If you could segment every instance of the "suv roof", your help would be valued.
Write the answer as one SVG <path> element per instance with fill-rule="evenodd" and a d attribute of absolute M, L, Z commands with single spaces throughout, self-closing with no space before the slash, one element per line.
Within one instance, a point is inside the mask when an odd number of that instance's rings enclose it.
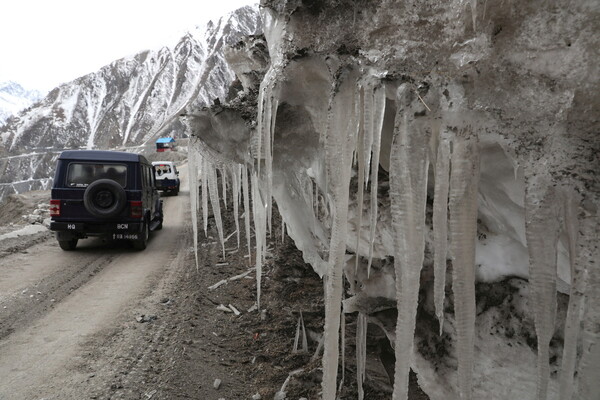
<path fill-rule="evenodd" d="M 62 152 L 59 157 L 59 159 L 79 160 L 86 161 L 117 161 L 132 162 L 147 161 L 144 157 L 138 154 L 132 153 L 113 151 L 89 150 L 68 150 Z"/>
<path fill-rule="evenodd" d="M 153 165 L 164 164 L 174 165 L 174 162 L 172 161 L 153 161 L 152 163 Z"/>

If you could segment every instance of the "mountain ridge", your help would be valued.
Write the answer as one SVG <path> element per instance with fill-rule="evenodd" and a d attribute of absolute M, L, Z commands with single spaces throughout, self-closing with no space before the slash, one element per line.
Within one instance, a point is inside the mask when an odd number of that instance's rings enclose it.
<path fill-rule="evenodd" d="M 235 75 L 224 60 L 223 51 L 224 47 L 237 41 L 242 37 L 260 32 L 262 27 L 258 6 L 245 6 L 224 16 L 218 21 L 185 34 L 178 43 L 155 50 L 147 50 L 130 57 L 120 58 L 97 71 L 56 87 L 31 108 L 9 119 L 0 129 L 0 198 L 9 193 L 45 188 L 50 184 L 56 156 L 64 149 L 123 149 L 135 147 L 140 151 L 149 149 L 155 138 L 164 135 L 183 135 L 185 127 L 178 118 L 181 111 L 190 104 L 200 106 L 218 98 L 224 99 Z"/>

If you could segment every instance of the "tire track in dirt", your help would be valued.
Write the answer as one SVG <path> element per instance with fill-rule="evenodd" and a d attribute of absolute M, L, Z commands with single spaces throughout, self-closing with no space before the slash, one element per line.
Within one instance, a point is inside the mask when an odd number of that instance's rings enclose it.
<path fill-rule="evenodd" d="M 70 263 L 60 270 L 55 271 L 45 277 L 40 281 L 29 287 L 0 300 L 0 306 L 4 309 L 0 323 L 0 340 L 17 330 L 25 328 L 47 313 L 57 304 L 74 291 L 85 284 L 113 260 L 114 256 L 108 255 L 96 259 L 84 260 L 81 264 L 77 262 Z"/>

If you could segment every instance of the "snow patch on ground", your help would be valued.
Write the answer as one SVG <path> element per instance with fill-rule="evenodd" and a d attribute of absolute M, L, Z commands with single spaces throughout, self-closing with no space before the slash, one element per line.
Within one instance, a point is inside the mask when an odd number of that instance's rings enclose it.
<path fill-rule="evenodd" d="M 7 239 L 19 237 L 28 235 L 32 235 L 43 231 L 47 231 L 48 228 L 44 225 L 33 224 L 35 225 L 29 225 L 17 230 L 0 235 L 0 241 Z"/>

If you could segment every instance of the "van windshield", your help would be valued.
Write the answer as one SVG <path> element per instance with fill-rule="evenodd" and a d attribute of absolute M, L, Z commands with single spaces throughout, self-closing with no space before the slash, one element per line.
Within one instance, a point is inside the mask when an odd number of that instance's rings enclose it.
<path fill-rule="evenodd" d="M 127 182 L 127 166 L 122 164 L 88 163 L 70 163 L 68 169 L 66 186 L 71 187 L 86 187 L 93 182 L 99 179 L 109 179 L 115 181 L 124 188 Z"/>

